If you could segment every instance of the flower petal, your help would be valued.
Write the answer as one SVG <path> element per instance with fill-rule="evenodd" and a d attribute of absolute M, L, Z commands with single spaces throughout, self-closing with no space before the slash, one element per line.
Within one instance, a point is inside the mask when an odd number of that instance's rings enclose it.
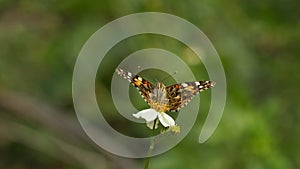
<path fill-rule="evenodd" d="M 175 122 L 172 117 L 165 113 L 159 113 L 158 116 L 160 123 L 165 127 L 174 126 L 175 124 Z"/>
<path fill-rule="evenodd" d="M 157 114 L 159 114 L 153 109 L 147 109 L 140 111 L 137 113 L 132 115 L 137 118 L 142 118 L 146 120 L 146 122 L 150 122 L 155 120 L 157 118 Z"/>

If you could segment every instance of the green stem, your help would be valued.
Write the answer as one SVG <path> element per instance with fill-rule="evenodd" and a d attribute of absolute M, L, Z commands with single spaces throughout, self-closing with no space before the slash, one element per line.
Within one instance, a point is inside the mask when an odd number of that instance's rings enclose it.
<path fill-rule="evenodd" d="M 147 157 L 148 156 L 146 160 L 146 162 L 144 168 L 144 169 L 148 169 L 151 157 L 151 155 L 155 145 L 154 138 L 154 132 L 157 120 L 156 118 L 153 125 L 151 140 L 150 143 L 149 151 L 148 149 L 148 153 Z"/>

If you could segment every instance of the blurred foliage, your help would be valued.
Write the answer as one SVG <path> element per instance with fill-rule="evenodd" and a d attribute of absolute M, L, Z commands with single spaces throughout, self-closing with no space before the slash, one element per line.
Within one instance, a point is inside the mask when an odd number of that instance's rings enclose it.
<path fill-rule="evenodd" d="M 24 169 L 29 168 L 61 168 L 66 169 L 91 168 L 128 168 L 127 165 L 142 167 L 144 159 L 122 159 L 95 147 L 86 137 L 78 125 L 73 107 L 71 89 L 73 68 L 80 49 L 91 35 L 102 26 L 115 19 L 131 13 L 153 11 L 174 14 L 191 22 L 201 29 L 213 43 L 221 58 L 226 74 L 228 88 L 227 103 L 223 117 L 214 135 L 205 144 L 198 144 L 197 139 L 209 106 L 209 92 L 202 96 L 201 109 L 196 124 L 186 138 L 172 150 L 151 159 L 150 168 L 170 168 L 174 169 L 189 168 L 239 168 L 258 169 L 262 168 L 279 169 L 287 169 L 300 168 L 300 131 L 299 122 L 300 116 L 299 95 L 300 78 L 298 74 L 300 65 L 300 13 L 298 0 L 228 1 L 212 1 L 206 0 L 199 2 L 189 0 L 183 1 L 166 0 L 162 1 L 136 1 L 130 0 L 102 1 L 10 0 L 0 0 L 0 124 L 0 168 Z M 186 60 L 194 72 L 203 72 L 196 77 L 203 80 L 208 77 L 202 64 L 194 65 L 189 60 L 190 53 L 184 45 L 162 36 L 151 35 L 133 37 L 123 41 L 111 50 L 98 72 L 96 85 L 98 98 L 110 98 L 110 81 L 114 69 L 124 57 L 137 50 L 150 47 L 158 47 L 171 51 L 180 56 L 186 56 Z M 105 117 L 118 129 L 125 131 L 137 130 L 135 126 L 130 125 L 115 113 Z M 116 112 L 110 99 L 106 99 L 108 103 L 103 103 L 106 112 Z M 73 130 L 67 127 L 70 123 L 78 126 Z M 144 132 L 145 127 L 135 132 Z"/>

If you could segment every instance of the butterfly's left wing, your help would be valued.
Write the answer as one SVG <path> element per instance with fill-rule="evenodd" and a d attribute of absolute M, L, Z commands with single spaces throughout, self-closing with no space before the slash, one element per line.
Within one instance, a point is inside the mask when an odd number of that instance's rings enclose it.
<path fill-rule="evenodd" d="M 166 88 L 167 92 L 167 96 L 169 100 L 169 104 L 168 104 L 170 112 L 171 111 L 178 111 L 189 103 L 193 97 L 199 93 L 212 87 L 215 85 L 215 82 L 211 81 L 197 81 L 193 82 L 188 82 L 171 85 L 167 87 Z"/>
<path fill-rule="evenodd" d="M 134 86 L 139 90 L 139 92 L 145 101 L 149 104 L 150 104 L 150 94 L 154 87 L 155 86 L 148 81 L 144 79 L 137 75 L 135 75 L 125 70 L 118 68 L 117 67 L 116 71 L 120 76 L 127 80 Z"/>

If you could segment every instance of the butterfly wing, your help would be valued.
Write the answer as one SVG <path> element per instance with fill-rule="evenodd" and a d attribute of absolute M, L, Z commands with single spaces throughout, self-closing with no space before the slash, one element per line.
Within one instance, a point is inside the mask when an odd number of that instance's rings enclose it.
<path fill-rule="evenodd" d="M 170 111 L 178 111 L 189 103 L 193 97 L 199 93 L 212 87 L 215 85 L 215 82 L 211 81 L 198 81 L 194 82 L 188 82 L 171 85 L 167 87 L 166 88 L 167 92 L 167 96 L 169 100 L 169 107 Z"/>
<path fill-rule="evenodd" d="M 139 90 L 139 92 L 145 101 L 149 104 L 150 102 L 150 94 L 153 89 L 154 89 L 154 85 L 152 84 L 148 81 L 144 79 L 137 75 L 135 75 L 125 70 L 118 68 L 117 67 L 116 71 L 120 76 L 127 80 L 134 86 Z"/>

